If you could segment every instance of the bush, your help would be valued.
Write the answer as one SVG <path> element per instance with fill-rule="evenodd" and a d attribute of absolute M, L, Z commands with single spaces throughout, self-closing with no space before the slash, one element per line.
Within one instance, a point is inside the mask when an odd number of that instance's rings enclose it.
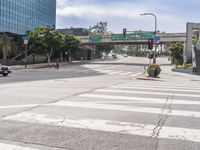
<path fill-rule="evenodd" d="M 161 70 L 160 66 L 157 64 L 150 64 L 147 69 L 147 71 L 148 75 L 152 77 L 156 77 L 160 74 Z"/>
<path fill-rule="evenodd" d="M 183 44 L 181 43 L 175 43 L 171 44 L 169 49 L 170 49 L 172 57 L 173 64 L 177 65 L 176 66 L 184 64 L 183 63 Z"/>

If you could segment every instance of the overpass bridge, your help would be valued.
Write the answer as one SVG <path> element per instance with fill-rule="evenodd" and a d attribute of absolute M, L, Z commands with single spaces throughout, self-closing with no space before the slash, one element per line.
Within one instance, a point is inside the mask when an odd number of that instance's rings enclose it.
<path fill-rule="evenodd" d="M 159 33 L 156 35 L 160 38 L 159 39 L 157 42 L 157 43 L 162 45 L 163 44 L 174 42 L 183 42 L 184 44 L 184 50 L 183 54 L 184 62 L 190 62 L 192 58 L 192 45 L 193 45 L 192 41 L 192 37 L 196 37 L 198 41 L 198 47 L 200 47 L 200 23 L 197 23 L 187 22 L 186 27 L 186 33 Z M 148 35 L 149 32 L 136 32 L 131 35 L 127 34 L 129 35 L 129 38 L 123 38 L 123 34 L 115 34 L 104 36 L 103 37 L 99 36 L 96 40 L 92 40 L 91 36 L 81 36 L 79 37 L 82 43 L 82 45 L 86 45 L 90 46 L 100 44 L 108 43 L 117 45 L 118 44 L 122 45 L 123 44 L 128 44 L 132 45 L 139 44 L 146 44 L 148 39 L 154 37 L 152 32 Z M 142 34 L 142 36 L 140 35 L 137 36 L 137 34 Z M 147 35 L 148 36 L 144 36 L 146 33 Z M 119 36 L 118 37 L 118 38 L 115 37 Z"/>
<path fill-rule="evenodd" d="M 142 36 L 138 34 L 127 34 L 127 37 L 125 38 L 124 39 L 123 34 L 115 34 L 102 36 L 98 35 L 84 36 L 79 36 L 79 37 L 81 41 L 82 45 L 90 45 L 105 44 L 109 43 L 110 44 L 121 45 L 126 44 L 124 45 L 134 44 L 132 45 L 141 44 L 146 44 L 148 39 L 153 37 L 153 34 L 154 33 L 145 35 L 145 33 L 144 32 Z M 161 39 L 157 42 L 160 44 L 164 44 L 172 42 L 186 42 L 186 33 L 160 33 L 155 36 L 160 38 Z"/>

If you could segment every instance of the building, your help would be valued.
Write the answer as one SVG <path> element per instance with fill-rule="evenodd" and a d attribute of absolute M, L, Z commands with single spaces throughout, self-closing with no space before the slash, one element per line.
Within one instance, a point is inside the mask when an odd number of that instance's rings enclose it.
<path fill-rule="evenodd" d="M 88 36 L 90 32 L 89 31 L 88 29 L 82 28 L 67 28 L 65 29 L 58 29 L 59 32 L 64 33 L 69 35 L 80 36 Z"/>
<path fill-rule="evenodd" d="M 35 27 L 39 26 L 43 26 L 54 27 L 55 29 L 56 17 L 56 0 L 0 0 L 0 33 L 4 32 L 14 34 L 21 35 L 25 35 L 26 31 L 29 31 Z"/>

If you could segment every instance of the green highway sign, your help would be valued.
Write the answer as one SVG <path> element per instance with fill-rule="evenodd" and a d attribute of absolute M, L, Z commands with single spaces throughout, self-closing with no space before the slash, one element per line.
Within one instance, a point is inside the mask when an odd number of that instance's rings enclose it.
<path fill-rule="evenodd" d="M 112 39 L 113 41 L 122 40 L 148 40 L 148 39 L 153 37 L 154 35 L 154 33 L 152 32 L 139 32 L 137 33 L 127 34 L 125 38 L 123 35 L 124 34 L 112 34 L 111 40 Z"/>
<path fill-rule="evenodd" d="M 90 36 L 89 37 L 89 41 L 92 42 L 102 42 L 102 36 L 100 35 L 92 35 Z"/>

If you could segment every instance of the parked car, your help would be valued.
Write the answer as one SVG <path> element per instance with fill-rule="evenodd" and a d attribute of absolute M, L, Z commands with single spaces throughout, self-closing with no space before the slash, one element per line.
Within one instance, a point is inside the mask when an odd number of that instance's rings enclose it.
<path fill-rule="evenodd" d="M 3 74 L 1 75 L 6 76 L 11 73 L 11 71 L 9 67 L 4 65 L 0 64 L 0 74 Z"/>

